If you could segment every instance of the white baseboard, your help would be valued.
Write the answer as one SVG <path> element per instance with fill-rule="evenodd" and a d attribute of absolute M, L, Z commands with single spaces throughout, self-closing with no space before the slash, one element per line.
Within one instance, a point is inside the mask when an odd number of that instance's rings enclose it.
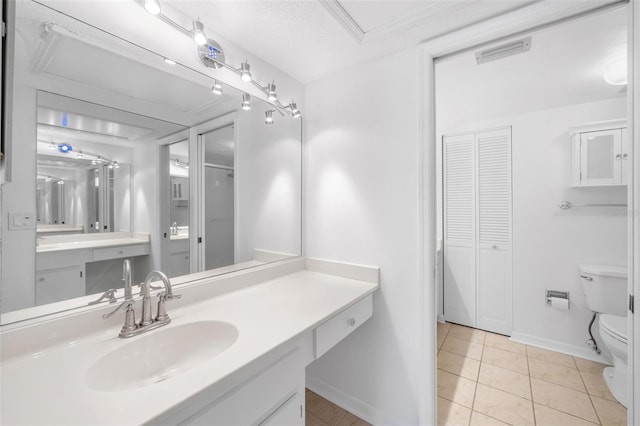
<path fill-rule="evenodd" d="M 546 339 L 518 332 L 512 332 L 510 340 L 515 342 L 537 347 L 573 356 L 607 364 L 612 363 L 605 356 L 596 354 L 593 350 L 590 349 L 553 340 Z"/>
<path fill-rule="evenodd" d="M 360 400 L 353 397 L 317 378 L 307 375 L 306 380 L 306 387 L 312 391 L 360 418 L 373 425 L 387 425 L 394 424 L 397 420 L 393 421 L 385 416 L 380 410 Z"/>

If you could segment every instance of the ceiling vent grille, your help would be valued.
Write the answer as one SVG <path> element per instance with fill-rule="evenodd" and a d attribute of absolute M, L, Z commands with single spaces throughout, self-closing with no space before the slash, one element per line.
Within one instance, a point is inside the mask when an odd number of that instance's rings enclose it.
<path fill-rule="evenodd" d="M 500 59 L 509 56 L 529 51 L 531 47 L 531 36 L 526 38 L 511 42 L 484 50 L 475 52 L 476 62 L 478 65 L 484 63 Z"/>

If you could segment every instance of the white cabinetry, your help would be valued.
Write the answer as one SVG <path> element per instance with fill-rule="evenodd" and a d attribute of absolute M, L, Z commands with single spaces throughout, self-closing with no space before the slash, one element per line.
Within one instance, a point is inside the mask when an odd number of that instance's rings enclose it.
<path fill-rule="evenodd" d="M 169 254 L 167 271 L 165 271 L 169 277 L 174 277 L 190 274 L 189 251 L 189 238 L 172 238 L 169 243 Z"/>
<path fill-rule="evenodd" d="M 444 195 L 444 314 L 446 320 L 503 334 L 510 334 L 512 330 L 512 256 L 511 233 L 512 226 L 511 161 L 511 128 L 494 130 L 443 137 Z"/>
<path fill-rule="evenodd" d="M 629 152 L 629 145 L 626 124 L 626 120 L 615 120 L 611 121 L 587 124 L 569 129 L 572 136 L 572 186 L 595 186 L 626 185 L 631 164 Z"/>
<path fill-rule="evenodd" d="M 83 296 L 85 295 L 85 271 L 84 264 L 38 271 L 36 275 L 36 305 L 41 305 Z"/>

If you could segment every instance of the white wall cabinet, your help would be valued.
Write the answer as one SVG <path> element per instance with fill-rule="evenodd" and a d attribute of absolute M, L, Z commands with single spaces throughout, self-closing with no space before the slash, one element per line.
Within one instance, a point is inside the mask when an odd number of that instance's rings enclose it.
<path fill-rule="evenodd" d="M 85 295 L 85 268 L 84 264 L 79 264 L 66 267 L 38 271 L 36 275 L 36 284 L 35 301 L 36 305 L 46 304 L 83 296 Z"/>
<path fill-rule="evenodd" d="M 629 144 L 625 119 L 594 123 L 572 128 L 570 132 L 572 136 L 572 186 L 593 186 L 626 185 L 628 181 L 629 170 L 631 166 L 629 151 Z"/>
<path fill-rule="evenodd" d="M 509 335 L 512 330 L 512 191 L 511 164 L 511 128 L 494 130 L 443 137 L 444 192 L 444 317 L 448 321 Z"/>
<path fill-rule="evenodd" d="M 166 272 L 169 277 L 174 277 L 190 274 L 189 249 L 189 238 L 178 238 L 176 239 L 171 239 L 169 243 L 169 249 L 168 266 Z"/>

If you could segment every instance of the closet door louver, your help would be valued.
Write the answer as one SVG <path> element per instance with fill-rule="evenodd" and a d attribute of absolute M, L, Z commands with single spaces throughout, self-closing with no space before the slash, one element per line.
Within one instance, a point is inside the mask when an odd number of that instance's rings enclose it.
<path fill-rule="evenodd" d="M 446 320 L 460 324 L 471 326 L 475 326 L 475 308 L 476 302 L 475 287 L 475 199 L 474 134 L 454 136 L 446 136 L 443 140 L 444 204 L 444 232 L 445 236 L 444 259 L 444 309 Z"/>
<path fill-rule="evenodd" d="M 511 129 L 498 130 L 476 133 L 477 169 L 476 191 L 477 195 L 477 226 L 478 230 L 477 255 L 477 327 L 483 329 L 509 335 L 512 327 L 511 242 L 512 195 L 511 180 Z"/>

